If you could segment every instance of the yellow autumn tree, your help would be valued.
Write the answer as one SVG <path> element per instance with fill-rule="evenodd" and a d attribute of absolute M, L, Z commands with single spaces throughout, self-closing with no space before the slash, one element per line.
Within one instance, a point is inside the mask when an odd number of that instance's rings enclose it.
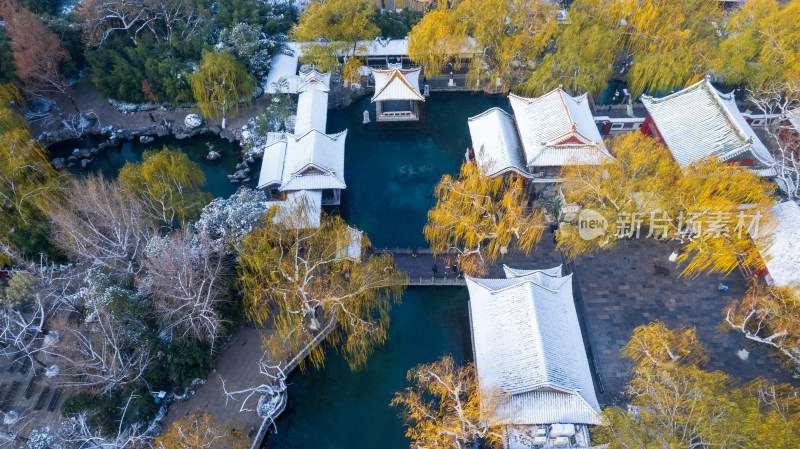
<path fill-rule="evenodd" d="M 505 428 L 513 422 L 513 414 L 505 407 L 508 397 L 507 393 L 497 389 L 489 390 L 480 388 L 475 367 L 469 362 L 462 366 L 457 366 L 451 356 L 444 356 L 436 362 L 418 365 L 407 372 L 407 380 L 413 385 L 405 390 L 397 393 L 389 405 L 399 408 L 408 427 L 405 435 L 411 439 L 411 447 L 456 449 L 467 447 L 502 448 Z"/>
<path fill-rule="evenodd" d="M 143 156 L 144 160 L 140 163 L 128 163 L 120 170 L 119 180 L 124 188 L 137 193 L 144 203 L 149 214 L 168 228 L 185 224 L 187 219 L 195 218 L 206 204 L 212 199 L 212 194 L 200 190 L 206 185 L 206 178 L 200 166 L 189 159 L 185 153 L 165 147 L 159 151 L 146 151 Z"/>
<path fill-rule="evenodd" d="M 0 263 L 9 262 L 14 252 L 36 250 L 37 241 L 44 242 L 43 215 L 38 205 L 45 196 L 57 189 L 63 176 L 51 166 L 47 158 L 46 150 L 31 135 L 23 116 L 15 109 L 24 102 L 19 92 L 13 85 L 3 83 L 0 87 L 0 227 L 3 231 L 0 236 Z"/>
<path fill-rule="evenodd" d="M 409 57 L 424 66 L 427 74 L 432 75 L 440 73 L 452 63 L 454 69 L 460 69 L 466 57 L 470 59 L 467 76 L 468 85 L 501 92 L 507 92 L 514 81 L 524 77 L 535 69 L 541 57 L 550 46 L 551 40 L 558 28 L 556 17 L 558 10 L 557 3 L 545 0 L 461 0 L 450 2 L 440 2 L 438 8 L 426 14 L 412 30 L 409 36 Z"/>
<path fill-rule="evenodd" d="M 780 353 L 794 369 L 800 368 L 800 285 L 791 285 L 787 287 L 768 287 L 757 284 L 751 287 L 743 298 L 734 300 L 724 311 L 726 325 L 740 332 L 748 339 L 771 347 Z"/>
<path fill-rule="evenodd" d="M 365 255 L 369 243 L 366 236 L 345 224 L 340 217 L 323 214 L 317 227 L 311 222 L 309 205 L 305 202 L 299 202 L 288 210 L 275 207 L 264 217 L 264 226 L 248 233 L 237 246 L 239 257 L 238 271 L 246 314 L 253 322 L 274 327 L 276 331 L 265 343 L 266 351 L 276 360 L 286 360 L 298 356 L 301 360 L 306 357 L 315 368 L 323 365 L 325 356 L 321 343 L 323 339 L 340 351 L 353 369 L 363 366 L 374 348 L 386 340 L 391 305 L 400 300 L 406 279 L 403 273 L 395 271 L 391 255 Z"/>
<path fill-rule="evenodd" d="M 221 128 L 226 129 L 226 120 L 229 114 L 238 112 L 239 103 L 250 104 L 256 87 L 255 79 L 247 71 L 243 64 L 237 61 L 233 54 L 225 50 L 212 52 L 204 51 L 199 67 L 195 73 L 190 76 L 189 81 L 194 97 L 197 102 L 202 114 L 207 117 L 222 119 Z"/>
<path fill-rule="evenodd" d="M 298 23 L 291 31 L 290 37 L 296 41 L 304 43 L 303 48 L 302 62 L 315 65 L 319 71 L 333 71 L 341 68 L 343 78 L 350 83 L 359 81 L 358 69 L 363 65 L 368 43 L 381 33 L 374 21 L 375 9 L 373 4 L 366 0 L 313 0 L 301 14 Z M 340 64 L 340 57 L 345 60 L 344 66 Z"/>
<path fill-rule="evenodd" d="M 611 76 L 627 81 L 627 86 L 634 98 L 645 92 L 664 92 L 697 82 L 711 70 L 724 20 L 724 11 L 715 0 L 684 0 L 677 2 L 666 0 L 576 0 L 570 8 L 563 29 L 555 39 L 555 50 L 545 57 L 539 70 L 528 79 L 522 89 L 524 94 L 537 95 L 550 90 L 560 84 L 571 93 L 587 92 L 597 96 L 606 86 Z"/>
<path fill-rule="evenodd" d="M 176 421 L 165 431 L 154 439 L 149 445 L 154 449 L 247 449 L 250 445 L 248 439 L 239 431 L 224 428 L 213 420 L 211 416 L 205 413 L 194 413 L 181 420 Z"/>
<path fill-rule="evenodd" d="M 725 38 L 720 44 L 719 57 L 715 69 L 718 74 L 722 75 L 726 83 L 734 85 L 746 85 L 755 93 L 764 89 L 773 90 L 782 84 L 793 85 L 798 91 L 794 94 L 800 94 L 800 33 L 797 28 L 797 20 L 800 15 L 800 1 L 795 0 L 786 2 L 774 0 L 752 0 L 743 4 L 741 8 L 731 13 L 727 23 L 727 33 Z"/>
<path fill-rule="evenodd" d="M 786 449 L 800 445 L 800 397 L 797 390 L 788 385 L 776 385 L 759 379 L 744 385 L 720 371 L 709 372 L 702 368 L 708 356 L 707 350 L 698 340 L 694 329 L 669 330 L 661 323 L 657 322 L 636 328 L 630 342 L 623 348 L 622 355 L 632 360 L 631 378 L 627 386 L 630 408 L 609 407 L 600 412 L 603 425 L 594 428 L 592 432 L 594 442 L 608 445 L 608 449 L 661 448 L 667 447 L 694 448 L 710 447 L 750 449 L 767 447 Z"/>
<path fill-rule="evenodd" d="M 773 193 L 775 187 L 751 171 L 710 158 L 695 162 L 684 168 L 679 167 L 667 149 L 652 138 L 637 131 L 614 137 L 607 143 L 616 159 L 601 165 L 569 165 L 561 169 L 566 202 L 582 209 L 591 209 L 605 218 L 608 227 L 604 235 L 585 239 L 576 225 L 559 227 L 558 247 L 570 260 L 585 252 L 613 247 L 620 239 L 633 238 L 675 239 L 683 243 L 677 261 L 682 265 L 682 276 L 692 277 L 711 272 L 730 273 L 740 262 L 754 266 L 759 263 L 757 253 L 751 250 L 753 243 L 767 244 L 767 230 L 774 224 L 770 210 L 774 204 Z"/>
<path fill-rule="evenodd" d="M 488 178 L 474 162 L 463 163 L 458 178 L 445 174 L 435 188 L 434 195 L 438 202 L 428 213 L 428 221 L 423 230 L 434 256 L 456 254 L 460 262 L 461 268 L 467 275 L 478 275 L 486 272 L 490 264 L 508 251 L 517 250 L 529 255 L 540 240 L 546 227 L 544 210 L 527 208 L 528 196 L 524 181 L 500 177 Z"/>

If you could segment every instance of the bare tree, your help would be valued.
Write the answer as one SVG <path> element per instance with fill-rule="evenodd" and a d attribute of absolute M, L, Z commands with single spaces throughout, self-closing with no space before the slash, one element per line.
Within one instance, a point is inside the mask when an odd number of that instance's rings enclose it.
<path fill-rule="evenodd" d="M 44 366 L 43 362 L 36 357 L 38 353 L 48 350 L 47 330 L 54 315 L 62 309 L 77 311 L 85 291 L 83 279 L 85 271 L 73 265 L 63 266 L 51 264 L 24 262 L 15 267 L 8 286 L 0 290 L 0 354 L 15 360 L 28 359 L 32 368 L 34 363 Z"/>
<path fill-rule="evenodd" d="M 141 290 L 148 293 L 154 300 L 156 313 L 164 323 L 169 334 L 177 333 L 181 337 L 188 337 L 211 344 L 211 351 L 226 322 L 219 312 L 219 304 L 228 299 L 228 292 L 225 281 L 231 270 L 220 241 L 212 241 L 207 234 L 196 234 L 187 230 L 174 232 L 167 237 L 154 237 L 148 246 L 143 264 L 146 275 L 138 281 Z"/>
<path fill-rule="evenodd" d="M 776 85 L 772 84 L 766 85 L 759 89 L 749 91 L 749 98 L 765 115 L 764 126 L 763 128 L 772 144 L 775 160 L 770 166 L 776 173 L 775 177 L 781 188 L 788 196 L 792 200 L 800 199 L 800 130 L 793 128 L 789 119 L 800 115 L 800 85 L 791 81 Z M 769 117 L 778 116 L 778 120 L 770 122 Z"/>
<path fill-rule="evenodd" d="M 49 354 L 65 366 L 59 373 L 59 381 L 67 386 L 84 387 L 102 393 L 106 393 L 116 388 L 141 380 L 146 370 L 155 358 L 148 345 L 131 345 L 121 331 L 113 325 L 111 317 L 101 312 L 79 328 L 66 328 Z"/>
<path fill-rule="evenodd" d="M 124 420 L 131 402 L 139 396 L 131 394 L 122 409 L 122 413 L 116 433 L 111 435 L 104 435 L 96 430 L 92 430 L 87 423 L 86 414 L 81 413 L 62 423 L 56 434 L 56 441 L 68 447 L 99 449 L 123 449 L 139 447 L 140 443 L 147 437 L 140 426 L 135 424 L 130 426 L 124 425 Z"/>
<path fill-rule="evenodd" d="M 78 5 L 75 12 L 76 19 L 83 29 L 84 39 L 89 46 L 101 46 L 111 34 L 120 31 L 125 31 L 132 41 L 136 44 L 139 33 L 148 28 L 149 23 L 156 19 L 150 13 L 143 0 L 83 0 Z"/>
<path fill-rule="evenodd" d="M 70 254 L 82 261 L 105 268 L 118 275 L 129 275 L 138 273 L 140 269 L 139 263 L 148 242 L 156 232 L 157 226 L 153 219 L 146 214 L 140 200 L 122 189 L 117 183 L 108 181 L 100 175 L 92 175 L 83 180 L 73 179 L 63 197 L 51 200 L 46 208 L 54 223 L 53 241 Z"/>

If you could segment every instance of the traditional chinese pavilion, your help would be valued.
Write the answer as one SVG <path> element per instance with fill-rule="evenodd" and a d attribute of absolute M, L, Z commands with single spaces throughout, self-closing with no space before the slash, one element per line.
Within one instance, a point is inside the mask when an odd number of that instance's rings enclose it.
<path fill-rule="evenodd" d="M 642 95 L 642 101 L 649 113 L 640 129 L 644 133 L 656 138 L 668 147 L 676 161 L 682 166 L 686 166 L 693 162 L 709 156 L 714 156 L 726 162 L 751 169 L 763 176 L 775 176 L 774 159 L 737 108 L 733 93 L 722 94 L 713 87 L 707 78 L 695 84 L 661 99 Z"/>
<path fill-rule="evenodd" d="M 373 69 L 372 73 L 375 83 L 375 92 L 372 98 L 371 102 L 376 104 L 376 116 L 378 121 L 408 121 L 419 120 L 419 102 L 424 102 L 424 96 L 420 93 L 419 84 L 419 76 L 422 68 L 402 69 L 401 64 L 389 64 L 388 69 L 384 70 Z"/>
<path fill-rule="evenodd" d="M 570 96 L 560 87 L 537 98 L 526 98 L 514 95 L 508 95 L 514 113 L 525 157 L 525 162 L 528 170 L 535 178 L 556 180 L 563 165 L 591 165 L 604 163 L 612 158 L 605 146 L 593 118 L 586 93 L 576 97 Z"/>
<path fill-rule="evenodd" d="M 569 96 L 560 87 L 538 98 L 526 98 L 511 94 L 509 98 L 514 117 L 499 108 L 491 109 L 468 120 L 475 159 L 489 176 L 519 176 L 538 182 L 557 182 L 561 167 L 568 165 L 581 165 L 600 164 L 612 159 L 603 142 L 591 112 L 586 94 L 576 97 Z"/>
<path fill-rule="evenodd" d="M 588 425 L 599 425 L 598 414 L 600 410 L 574 302 L 571 275 L 563 276 L 561 266 L 543 270 L 516 270 L 504 266 L 506 279 L 484 279 L 466 278 L 470 298 L 469 309 L 475 365 L 481 389 L 499 388 L 509 394 L 504 410 L 503 420 L 509 423 L 505 447 L 515 449 L 545 446 L 572 447 L 589 447 Z"/>
<path fill-rule="evenodd" d="M 258 186 L 259 190 L 270 189 L 274 197 L 283 198 L 289 201 L 296 197 L 302 199 L 318 209 L 324 205 L 336 205 L 340 203 L 340 190 L 346 188 L 344 177 L 344 162 L 346 131 L 334 134 L 325 134 L 326 129 L 329 83 L 329 76 L 313 70 L 300 75 L 298 106 L 294 134 L 286 134 L 280 139 L 265 145 Z"/>

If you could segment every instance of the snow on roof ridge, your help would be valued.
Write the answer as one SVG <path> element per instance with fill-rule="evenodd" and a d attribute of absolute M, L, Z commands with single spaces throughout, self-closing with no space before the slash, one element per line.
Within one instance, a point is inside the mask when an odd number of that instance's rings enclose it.
<path fill-rule="evenodd" d="M 530 273 L 530 274 L 516 278 L 508 278 L 507 281 L 517 281 L 505 287 L 494 289 L 482 283 L 480 278 L 474 278 L 466 275 L 465 278 L 468 282 L 472 282 L 493 294 L 504 292 L 511 289 L 520 287 L 521 285 L 528 284 L 538 287 L 551 293 L 559 293 L 561 288 L 565 285 L 567 280 L 571 280 L 572 274 L 565 275 L 553 278 L 556 279 L 560 278 L 564 280 L 562 282 L 555 290 L 541 284 L 533 279 L 533 275 L 538 273 Z"/>
<path fill-rule="evenodd" d="M 404 69 L 400 68 L 394 68 L 383 70 L 373 69 L 372 73 L 378 73 L 383 75 L 387 75 L 391 74 L 388 79 L 380 89 L 374 92 L 371 102 L 375 102 L 377 97 L 381 95 L 392 83 L 395 79 L 399 79 L 419 100 L 424 102 L 425 100 L 424 96 L 419 93 L 408 81 L 404 75 L 421 71 L 421 67 Z"/>
<path fill-rule="evenodd" d="M 292 135 L 291 137 L 297 142 L 306 138 L 309 134 L 313 133 L 317 133 L 328 138 L 333 141 L 337 141 L 342 135 L 346 135 L 348 130 L 346 129 L 337 133 L 329 134 L 323 132 L 316 129 L 311 129 L 305 133 L 300 136 Z"/>
<path fill-rule="evenodd" d="M 477 120 L 488 115 L 492 112 L 498 111 L 513 119 L 515 117 L 514 116 L 501 108 L 497 107 L 493 107 L 481 113 L 474 116 L 467 118 L 468 122 Z"/>

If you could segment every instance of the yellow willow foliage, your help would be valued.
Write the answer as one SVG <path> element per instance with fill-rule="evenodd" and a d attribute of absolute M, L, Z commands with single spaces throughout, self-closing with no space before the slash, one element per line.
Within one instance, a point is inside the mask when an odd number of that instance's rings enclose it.
<path fill-rule="evenodd" d="M 776 187 L 750 170 L 721 162 L 715 158 L 709 158 L 694 163 L 684 169 L 683 174 L 672 191 L 671 202 L 679 207 L 679 211 L 684 211 L 687 217 L 695 216 L 707 223 L 701 234 L 692 236 L 683 248 L 684 252 L 678 258 L 679 263 L 685 264 L 682 275 L 693 277 L 708 272 L 729 273 L 741 263 L 754 267 L 760 264 L 758 252 L 754 250 L 753 243 L 758 247 L 769 247 L 769 232 L 775 225 L 775 220 L 770 211 L 775 204 L 773 196 Z M 732 230 L 729 235 L 714 236 L 706 234 L 711 231 L 709 223 L 720 222 Z M 755 216 L 759 227 L 743 233 L 734 232 L 741 220 L 745 220 L 744 225 L 750 227 Z"/>
<path fill-rule="evenodd" d="M 588 92 L 597 96 L 606 86 L 610 76 L 624 67 L 623 75 L 627 77 L 628 87 L 634 98 L 645 92 L 664 92 L 693 83 L 706 75 L 716 54 L 716 46 L 724 19 L 723 9 L 713 0 L 576 0 L 569 10 L 568 19 L 555 41 L 555 52 L 545 57 L 541 67 L 525 84 L 524 91 L 528 94 L 538 94 L 562 84 L 572 93 Z"/>
<path fill-rule="evenodd" d="M 633 370 L 646 366 L 654 366 L 659 367 L 678 363 L 685 364 L 699 364 L 707 360 L 707 351 L 703 344 L 697 339 L 695 328 L 685 328 L 678 331 L 669 330 L 661 321 L 657 321 L 635 328 L 631 339 L 622 350 L 622 356 L 633 361 Z"/>
<path fill-rule="evenodd" d="M 527 199 L 526 188 L 522 180 L 514 181 L 500 177 L 490 178 L 484 175 L 474 162 L 463 163 L 458 179 L 448 175 L 443 176 L 435 188 L 436 205 L 428 213 L 428 222 L 424 228 L 424 234 L 435 256 L 448 253 L 452 250 L 458 252 L 462 271 L 469 275 L 478 275 L 486 272 L 488 265 L 496 261 L 502 254 L 515 248 L 529 255 L 540 239 L 546 226 L 543 210 L 526 210 Z"/>
<path fill-rule="evenodd" d="M 250 104 L 256 86 L 255 79 L 246 70 L 244 66 L 228 51 L 209 52 L 204 50 L 198 70 L 190 76 L 189 80 L 194 96 L 203 115 L 212 118 L 222 118 L 222 127 L 225 128 L 226 118 L 229 112 L 237 113 L 239 102 Z"/>
<path fill-rule="evenodd" d="M 753 285 L 748 291 L 744 298 L 733 301 L 724 311 L 725 321 L 729 327 L 737 330 L 745 335 L 748 339 L 770 346 L 781 354 L 795 370 L 800 364 L 800 286 L 776 287 L 766 288 L 759 285 Z"/>
<path fill-rule="evenodd" d="M 800 445 L 800 421 L 800 391 L 789 385 L 775 385 L 759 378 L 743 386 L 721 371 L 707 372 L 700 367 L 707 359 L 706 350 L 698 341 L 694 330 L 671 331 L 658 322 L 635 328 L 633 338 L 623 349 L 623 356 L 633 359 L 634 363 L 627 389 L 634 412 L 617 407 L 605 408 L 601 414 L 602 425 L 592 429 L 593 440 L 599 444 L 608 443 L 608 449 L 710 447 L 752 449 L 768 447 L 786 449 Z M 673 358 L 674 352 L 690 355 Z M 645 354 L 659 354 L 654 359 Z M 670 354 L 663 349 L 670 345 Z"/>
<path fill-rule="evenodd" d="M 173 422 L 171 426 L 163 432 L 151 442 L 150 447 L 157 449 L 245 449 L 251 446 L 245 435 L 232 429 L 227 429 L 215 422 L 211 416 L 205 413 L 195 413 L 182 419 Z"/>
<path fill-rule="evenodd" d="M 285 360 L 307 351 L 307 360 L 316 367 L 323 366 L 324 358 L 321 342 L 325 332 L 333 329 L 325 341 L 338 349 L 353 369 L 364 366 L 373 349 L 386 341 L 391 304 L 400 300 L 406 275 L 395 271 L 391 255 L 372 255 L 363 260 L 369 241 L 362 235 L 359 260 L 348 260 L 345 250 L 350 244 L 355 231 L 347 226 L 341 218 L 323 214 L 319 228 L 308 228 L 306 218 L 309 205 L 303 204 L 290 213 L 281 213 L 281 224 L 272 224 L 279 211 L 274 207 L 264 218 L 264 227 L 253 230 L 240 241 L 238 270 L 246 313 L 254 322 L 276 328 L 276 332 L 264 342 L 267 353 L 276 360 Z"/>
<path fill-rule="evenodd" d="M 633 132 L 616 136 L 606 143 L 616 159 L 601 165 L 568 165 L 563 168 L 561 174 L 566 203 L 579 205 L 582 209 L 591 209 L 601 214 L 612 228 L 616 222 L 637 213 L 649 214 L 650 210 L 663 210 L 672 206 L 664 195 L 671 190 L 680 176 L 680 169 L 667 149 L 655 140 L 638 132 Z M 618 239 L 608 231 L 605 236 L 589 240 L 582 239 L 576 229 L 569 226 L 562 226 L 558 231 L 558 247 L 570 261 L 580 254 L 613 247 Z M 659 232 L 655 237 L 662 237 Z"/>
<path fill-rule="evenodd" d="M 669 151 L 654 139 L 636 131 L 618 136 L 607 142 L 616 160 L 597 166 L 567 166 L 562 171 L 566 203 L 597 211 L 607 220 L 609 227 L 604 236 L 588 240 L 582 239 L 576 227 L 564 226 L 559 229 L 558 248 L 571 260 L 583 253 L 613 247 L 619 239 L 626 237 L 620 228 L 633 228 L 627 237 L 680 239 L 683 244 L 678 260 L 682 267 L 682 276 L 695 277 L 704 273 L 729 273 L 740 263 L 757 266 L 757 252 L 751 250 L 754 241 L 759 245 L 768 245 L 768 231 L 775 225 L 770 210 L 774 204 L 774 186 L 747 169 L 721 162 L 714 157 L 698 161 L 682 169 L 674 162 Z"/>
<path fill-rule="evenodd" d="M 29 232 L 38 225 L 42 217 L 39 205 L 42 198 L 57 189 L 60 184 L 61 174 L 52 167 L 47 159 L 46 150 L 31 136 L 24 118 L 14 108 L 23 101 L 18 89 L 9 84 L 0 85 L 0 227 L 2 231 L 0 239 L 12 238 L 20 232 Z M 8 261 L 9 255 L 0 252 L 0 262 Z"/>
<path fill-rule="evenodd" d="M 139 195 L 147 207 L 149 213 L 169 228 L 177 224 L 185 224 L 187 219 L 197 218 L 203 207 L 214 197 L 210 194 L 201 190 L 206 184 L 206 178 L 200 166 L 189 159 L 185 153 L 166 147 L 159 151 L 148 151 L 144 153 L 144 161 L 140 163 L 128 163 L 119 171 L 119 180 L 126 189 Z"/>
<path fill-rule="evenodd" d="M 411 59 L 423 65 L 428 74 L 439 74 L 451 61 L 456 69 L 461 68 L 461 58 L 468 56 L 472 58 L 467 75 L 467 84 L 474 86 L 485 86 L 488 90 L 506 92 L 514 81 L 524 77 L 536 67 L 558 29 L 556 18 L 558 8 L 554 2 L 543 0 L 462 0 L 449 7 L 443 6 L 425 15 L 418 25 L 413 28 L 409 36 L 409 55 Z"/>
<path fill-rule="evenodd" d="M 720 43 L 720 53 L 715 69 L 730 84 L 746 84 L 754 91 L 765 85 L 769 87 L 785 83 L 800 85 L 800 31 L 798 31 L 798 18 L 800 18 L 800 1 L 796 0 L 781 2 L 774 0 L 752 0 L 742 5 L 742 8 L 731 13 L 728 21 L 726 38 Z"/>
<path fill-rule="evenodd" d="M 508 412 L 504 406 L 508 398 L 508 394 L 498 389 L 488 390 L 480 388 L 475 368 L 469 361 L 463 366 L 457 366 L 451 356 L 445 356 L 434 363 L 418 365 L 407 372 L 407 379 L 413 385 L 402 392 L 396 393 L 390 405 L 401 409 L 405 421 L 408 426 L 406 436 L 411 438 L 412 447 L 435 448 L 458 448 L 469 447 L 480 441 L 482 447 L 500 449 L 503 445 L 504 427 L 513 422 L 513 414 Z"/>
<path fill-rule="evenodd" d="M 343 78 L 350 82 L 358 81 L 359 77 L 356 71 L 362 64 L 363 55 L 367 52 L 365 43 L 380 35 L 380 30 L 374 22 L 375 10 L 374 5 L 366 0 L 313 0 L 301 14 L 298 25 L 291 31 L 290 37 L 299 42 L 304 42 L 302 62 L 315 65 L 319 71 L 332 71 L 340 67 L 339 58 L 346 57 L 346 63 L 342 69 Z"/>

